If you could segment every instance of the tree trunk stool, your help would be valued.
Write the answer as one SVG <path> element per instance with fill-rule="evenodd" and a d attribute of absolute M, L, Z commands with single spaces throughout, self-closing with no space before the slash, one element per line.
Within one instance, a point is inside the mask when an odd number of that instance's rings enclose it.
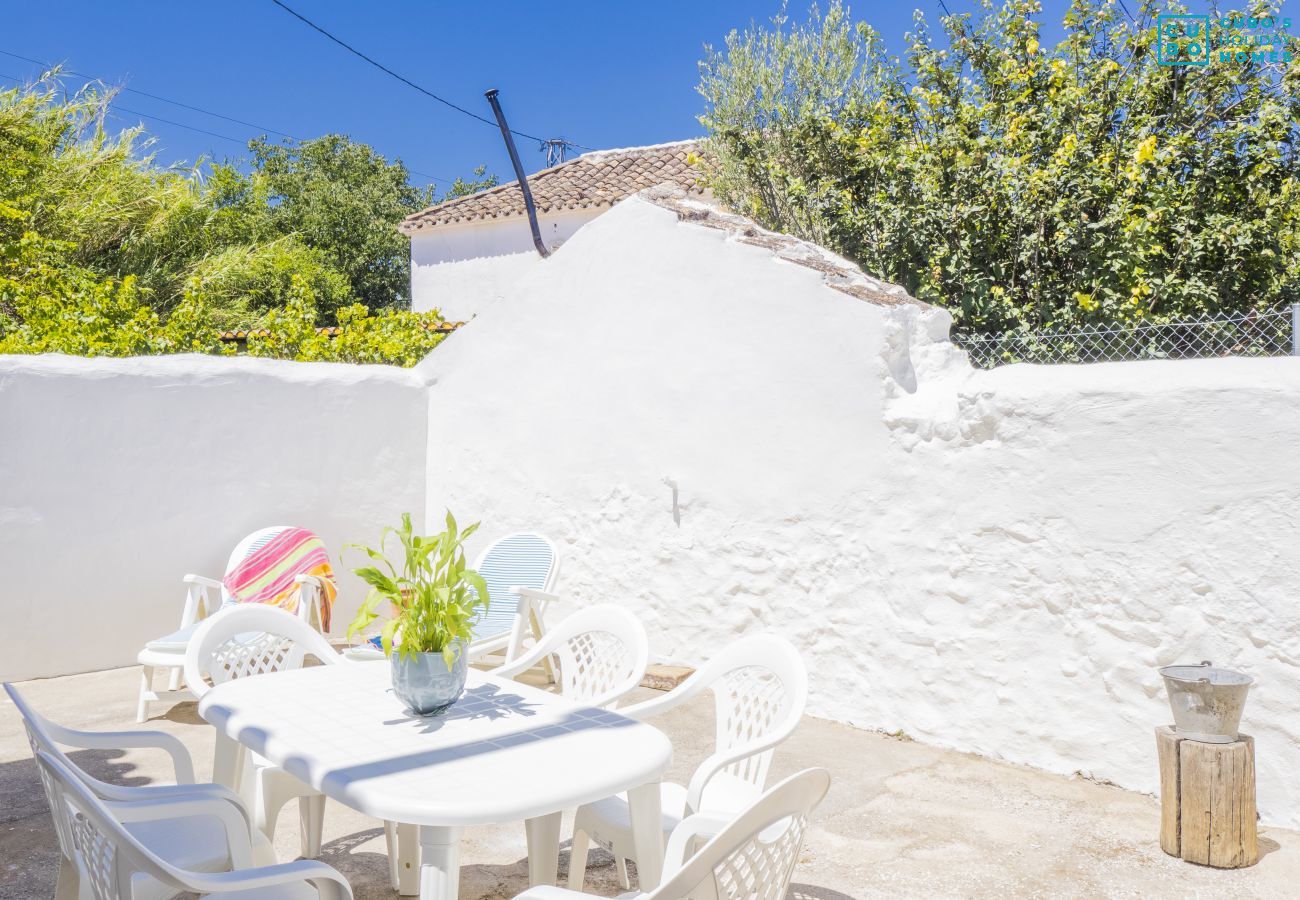
<path fill-rule="evenodd" d="M 1243 734 L 1233 743 L 1217 744 L 1182 739 L 1171 725 L 1155 729 L 1160 772 L 1161 818 L 1160 845 L 1165 852 L 1186 861 L 1221 868 L 1249 867 L 1258 861 L 1255 773 L 1253 737 Z"/>

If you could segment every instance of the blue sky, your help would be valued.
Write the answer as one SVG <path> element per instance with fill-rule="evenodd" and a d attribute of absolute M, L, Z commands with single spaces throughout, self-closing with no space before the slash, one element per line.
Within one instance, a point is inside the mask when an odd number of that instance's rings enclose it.
<path fill-rule="evenodd" d="M 490 118 L 483 90 L 498 86 L 512 128 L 541 136 L 562 136 L 593 148 L 641 145 L 698 135 L 697 63 L 705 43 L 720 44 L 729 30 L 771 17 L 780 1 L 684 0 L 469 4 L 426 2 L 343 3 L 332 0 L 286 0 L 292 7 L 420 85 Z M 303 138 L 341 131 L 418 171 L 444 180 L 467 174 L 480 163 L 508 180 L 510 165 L 496 130 L 439 105 L 347 53 L 266 0 L 236 0 L 222 5 L 126 1 L 71 2 L 7 3 L 0 49 L 45 61 L 62 61 L 67 68 Z M 257 130 L 126 92 L 118 97 L 115 124 L 144 123 L 157 138 L 157 157 L 163 163 L 242 155 L 239 144 L 141 116 L 153 115 L 244 141 Z M 852 5 L 855 17 L 869 20 L 898 51 L 916 5 L 937 20 L 938 0 L 909 4 L 861 1 Z M 31 78 L 41 67 L 0 55 L 0 75 Z M 520 152 L 529 171 L 542 167 L 543 157 L 532 142 L 521 141 Z M 947 0 L 952 11 L 972 10 L 974 2 Z M 792 0 L 791 11 L 802 16 L 805 4 Z"/>

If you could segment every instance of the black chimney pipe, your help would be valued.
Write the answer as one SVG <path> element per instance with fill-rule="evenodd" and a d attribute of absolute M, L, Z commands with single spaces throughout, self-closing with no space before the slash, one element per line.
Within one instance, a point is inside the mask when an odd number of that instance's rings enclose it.
<path fill-rule="evenodd" d="M 494 88 L 487 91 L 485 95 L 491 105 L 504 140 L 522 193 L 535 247 L 542 258 L 549 257 L 550 253 L 542 239 L 533 198 L 510 131 L 498 100 L 498 90 Z"/>

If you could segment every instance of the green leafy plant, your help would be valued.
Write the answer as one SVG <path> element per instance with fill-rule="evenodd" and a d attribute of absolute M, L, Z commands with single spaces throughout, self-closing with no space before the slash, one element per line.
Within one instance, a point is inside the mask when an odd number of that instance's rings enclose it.
<path fill-rule="evenodd" d="M 1277 308 L 1300 299 L 1300 37 L 1277 35 L 1270 50 L 1241 61 L 1220 59 L 1205 67 L 1160 65 L 1158 15 L 1183 11 L 1177 3 L 1070 0 L 1058 29 L 1045 24 L 1040 0 L 982 0 L 970 14 L 943 15 L 936 30 L 919 11 L 899 60 L 866 22 L 855 22 L 842 0 L 832 0 L 824 13 L 814 8 L 804 23 L 779 14 L 771 25 L 734 33 L 700 65 L 709 143 L 699 165 L 717 197 L 768 227 L 823 243 L 924 300 L 950 309 L 961 331 L 977 333 L 1169 321 L 1206 314 Z M 1216 48 L 1232 39 L 1221 24 L 1234 16 L 1225 9 L 1210 28 Z M 1262 17 L 1277 11 L 1276 3 L 1250 2 L 1238 16 Z"/>
<path fill-rule="evenodd" d="M 348 545 L 364 552 L 376 564 L 352 570 L 371 587 L 347 633 L 350 640 L 379 618 L 379 610 L 385 602 L 391 604 L 395 614 L 382 625 L 381 638 L 384 653 L 390 657 L 395 648 L 403 658 L 414 658 L 417 653 L 441 653 L 449 669 L 454 662 L 459 646 L 470 641 L 476 609 L 488 607 L 489 595 L 483 578 L 466 564 L 462 544 L 478 529 L 478 522 L 460 530 L 450 511 L 446 513 L 446 531 L 432 536 L 415 535 L 410 514 L 404 513 L 400 528 L 385 528 L 378 550 L 359 544 Z M 386 543 L 395 535 L 401 547 L 401 557 L 395 560 L 386 555 Z"/>

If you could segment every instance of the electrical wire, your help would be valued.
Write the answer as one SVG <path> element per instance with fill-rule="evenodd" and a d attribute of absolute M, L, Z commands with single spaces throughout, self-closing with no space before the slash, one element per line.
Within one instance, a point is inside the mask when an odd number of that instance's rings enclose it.
<path fill-rule="evenodd" d="M 123 85 L 120 89 L 125 91 L 174 105 L 250 128 L 257 131 L 276 134 L 285 137 L 293 137 L 286 132 L 256 124 L 199 107 L 188 104 L 184 102 Z M 41 66 L 48 71 L 54 67 L 43 61 L 1 49 L 0 54 Z M 77 78 L 82 78 L 92 81 L 103 81 L 97 78 L 65 68 L 63 72 Z"/>
<path fill-rule="evenodd" d="M 134 88 L 120 86 L 120 90 L 129 92 L 245 126 L 261 132 L 275 134 L 301 143 L 300 139 L 277 129 L 265 128 L 245 121 Z M 117 110 L 241 145 L 247 147 L 248 141 L 179 122 L 159 116 L 130 109 L 117 103 L 112 104 Z M 39 65 L 46 71 L 51 71 L 54 67 L 40 60 L 0 49 L 0 54 Z M 440 177 L 408 168 L 409 174 L 452 185 L 454 180 Z M 101 79 L 63 68 L 62 72 L 77 78 L 106 83 Z M 0 74 L 0 77 L 20 83 L 25 80 L 15 76 Z"/>
<path fill-rule="evenodd" d="M 491 127 L 498 127 L 496 122 L 488 119 L 436 94 L 384 65 L 335 35 L 289 6 L 281 0 L 270 0 L 277 6 L 331 41 L 409 87 L 434 100 L 452 109 Z M 510 128 L 511 133 L 517 136 L 545 144 L 547 140 Z M 587 150 L 593 149 L 567 140 L 568 145 Z"/>

